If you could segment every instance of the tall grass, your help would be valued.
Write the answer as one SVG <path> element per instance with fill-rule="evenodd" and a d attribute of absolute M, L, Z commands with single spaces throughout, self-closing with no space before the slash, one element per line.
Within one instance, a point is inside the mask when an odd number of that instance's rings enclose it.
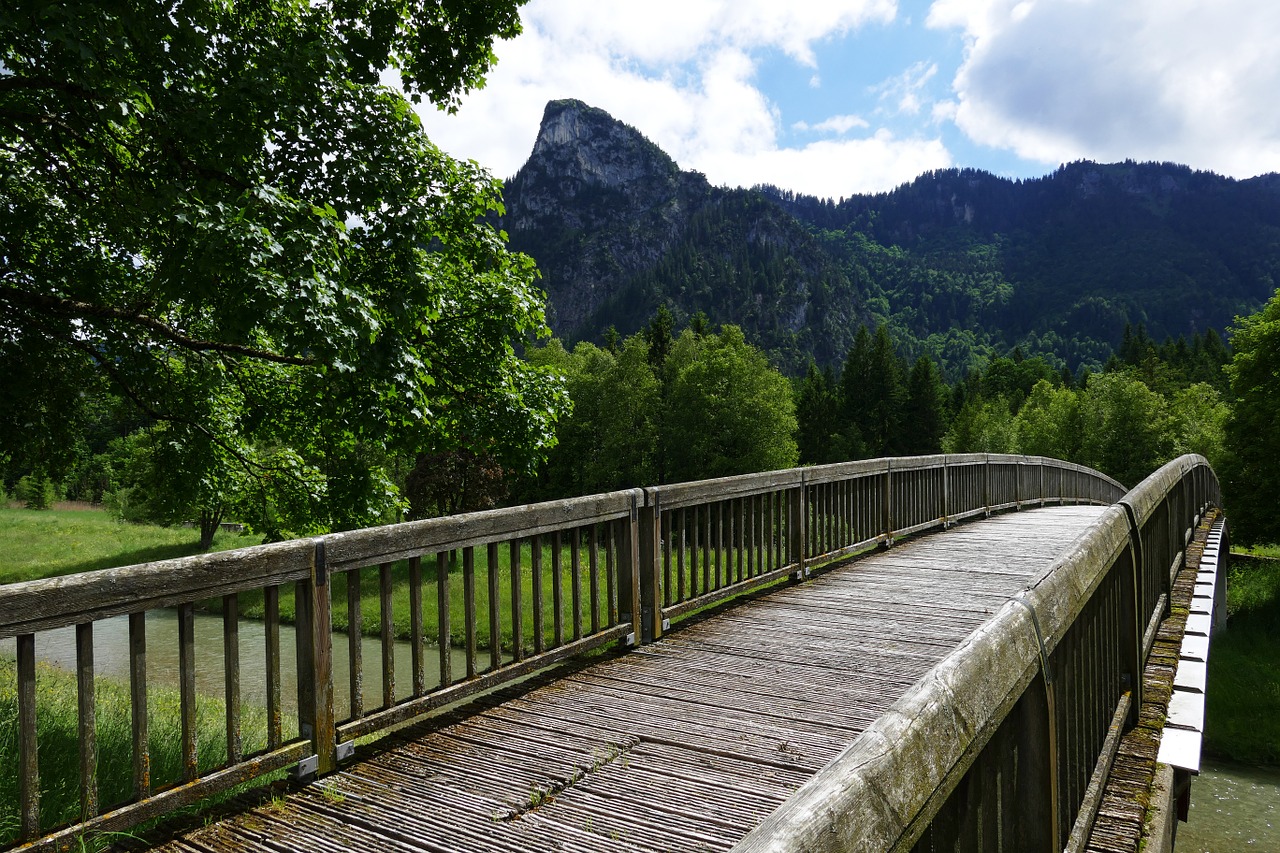
<path fill-rule="evenodd" d="M 37 663 L 37 732 L 39 756 L 41 824 L 46 831 L 80 820 L 78 710 L 76 676 L 47 664 Z M 97 762 L 100 808 L 104 810 L 127 802 L 133 797 L 132 721 L 128 684 L 100 677 L 95 683 Z M 15 663 L 0 658 L 0 845 L 16 842 L 19 830 L 18 719 Z M 179 782 L 182 772 L 180 699 L 176 690 L 152 689 L 148 696 L 149 746 L 153 790 Z M 202 773 L 224 765 L 227 755 L 224 702 L 198 695 L 197 702 L 197 760 Z M 266 745 L 266 716 L 263 709 L 245 705 L 240 712 L 245 753 L 262 750 Z M 285 725 L 297 725 L 286 716 Z"/>
<path fill-rule="evenodd" d="M 1232 760 L 1258 764 L 1280 764 L 1280 559 L 1233 560 L 1228 568 L 1228 629 L 1215 634 L 1209 659 L 1206 747 L 1210 752 Z"/>

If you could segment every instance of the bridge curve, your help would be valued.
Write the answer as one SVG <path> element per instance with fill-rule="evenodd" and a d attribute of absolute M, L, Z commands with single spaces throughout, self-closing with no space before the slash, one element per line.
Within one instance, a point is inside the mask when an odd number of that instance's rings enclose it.
<path fill-rule="evenodd" d="M 281 767 L 318 784 L 167 842 L 170 849 L 673 850 L 927 849 L 962 838 L 964 849 L 1081 849 L 1119 731 L 1145 710 L 1142 677 L 1195 527 L 1218 500 L 1216 479 L 1202 458 L 1184 456 L 1129 493 L 1096 472 L 1053 460 L 980 454 L 869 461 L 646 489 L 435 520 L 0 588 L 0 637 L 16 636 L 21 835 L 35 847 L 61 848 L 87 833 L 125 828 Z M 34 635 L 76 624 L 82 821 L 41 835 Z M 134 799 L 99 807 L 92 625 L 117 615 L 129 616 Z M 176 607 L 181 651 L 182 780 L 154 787 L 149 774 L 145 612 Z M 192 617 L 196 602 L 222 598 L 227 752 L 223 763 L 196 754 Z M 263 596 L 266 622 L 267 746 L 248 753 L 241 739 L 239 593 Z M 426 713 L 587 654 L 607 657 L 459 720 L 394 731 Z M 361 573 L 377 571 L 383 702 L 366 708 L 360 651 Z M 297 736 L 281 724 L 279 591 L 291 587 L 297 608 Z M 395 686 L 393 634 L 399 582 L 407 586 L 413 667 L 412 687 Z M 350 663 L 334 663 L 334 576 L 345 578 Z M 440 682 L 428 684 L 423 667 L 430 637 L 439 639 Z M 465 674 L 451 672 L 450 644 L 465 648 Z M 383 736 L 349 762 L 363 735 Z M 701 617 L 732 597 L 734 607 Z M 423 627 L 433 603 L 436 626 Z"/>
<path fill-rule="evenodd" d="M 1104 511 L 1096 506 L 1052 507 L 996 517 L 902 543 L 700 621 L 630 654 L 603 661 L 443 728 L 400 732 L 356 763 L 286 800 L 202 829 L 160 850 L 215 849 L 527 851 L 558 850 L 627 851 L 728 850 L 884 715 L 892 705 L 1056 560 Z"/>

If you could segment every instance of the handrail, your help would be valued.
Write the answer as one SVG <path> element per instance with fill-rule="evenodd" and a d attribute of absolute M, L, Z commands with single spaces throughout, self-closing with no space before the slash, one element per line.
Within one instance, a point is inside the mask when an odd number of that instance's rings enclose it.
<path fill-rule="evenodd" d="M 1077 465 L 1039 457 L 971 454 L 868 460 L 637 489 L 334 534 L 295 541 L 0 587 L 0 638 L 16 637 L 21 791 L 21 840 L 56 849 L 85 831 L 119 831 L 263 774 L 294 765 L 302 775 L 330 773 L 353 749 L 354 741 L 485 689 L 489 689 L 605 644 L 652 642 L 679 616 L 790 576 L 799 579 L 859 550 L 980 515 L 1054 502 L 1111 503 L 1124 493 L 1116 481 Z M 82 804 L 80 819 L 59 829 L 40 817 L 39 800 L 35 636 L 71 624 L 77 630 Z M 133 785 L 125 802 L 99 803 L 95 737 L 93 635 L 95 622 L 127 615 L 133 728 Z M 176 607 L 180 650 L 179 709 L 183 738 L 181 778 L 153 781 L 150 771 L 146 612 Z M 220 605 L 227 749 L 213 757 L 197 755 L 195 735 L 194 623 L 199 603 Z M 240 672 L 245 666 L 263 667 L 267 697 L 266 732 L 249 751 L 241 717 Z M 381 690 L 366 698 L 361 633 L 365 597 L 376 600 L 380 659 L 368 675 L 381 674 Z M 298 696 L 282 696 L 281 608 L 292 598 L 295 609 L 294 647 L 283 652 L 298 663 Z M 240 655 L 241 606 L 261 599 L 266 642 L 261 654 Z M 395 684 L 395 620 L 408 611 L 412 684 Z M 427 678 L 427 659 L 438 655 L 437 675 Z M 335 640 L 334 621 L 348 625 L 347 637 Z M 462 650 L 459 672 L 454 673 L 453 646 Z M 345 665 L 333 643 L 347 645 Z M 1141 546 L 1157 554 L 1155 538 Z"/>
<path fill-rule="evenodd" d="M 1183 561 L 1184 532 L 1196 526 L 1205 510 L 1222 502 L 1217 480 L 1204 457 L 1188 455 L 1168 463 L 1107 509 L 1062 556 L 922 678 L 853 743 L 734 848 L 745 853 L 796 851 L 905 851 L 927 838 L 939 848 L 969 849 L 964 839 L 996 826 L 1022 850 L 1081 850 L 1094 814 L 1086 805 L 1086 791 L 1114 753 L 1116 727 L 1135 720 L 1150 623 L 1164 617 L 1169 570 Z"/>

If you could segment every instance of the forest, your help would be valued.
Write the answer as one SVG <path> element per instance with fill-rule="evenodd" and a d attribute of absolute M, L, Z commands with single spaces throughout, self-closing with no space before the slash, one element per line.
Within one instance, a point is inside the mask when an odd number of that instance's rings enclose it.
<path fill-rule="evenodd" d="M 1204 454 L 1225 480 L 1238 541 L 1279 539 L 1274 521 L 1249 507 L 1276 472 L 1277 431 L 1267 413 L 1280 394 L 1268 374 L 1280 360 L 1280 294 L 1259 314 L 1241 320 L 1229 333 L 1234 352 L 1215 331 L 1157 342 L 1140 326 L 1125 329 L 1121 345 L 1102 370 L 1074 373 L 1016 349 L 950 383 L 928 354 L 908 360 L 887 326 L 859 327 L 839 368 L 809 363 L 803 375 L 787 377 L 733 324 L 712 329 L 704 314 L 678 329 L 670 311 L 660 308 L 641 331 L 627 337 L 609 333 L 603 347 L 583 341 L 570 349 L 555 337 L 524 351 L 526 369 L 559 381 L 571 405 L 554 426 L 556 443 L 534 467 L 514 468 L 484 446 L 413 454 L 388 450 L 366 455 L 372 478 L 386 483 L 389 496 L 375 516 L 320 516 L 307 501 L 288 501 L 288 490 L 247 477 L 231 478 L 218 494 L 217 514 L 269 539 L 374 521 L 389 522 L 633 487 L 864 458 L 937 453 L 992 452 L 1050 456 L 1094 467 L 1131 486 L 1170 459 L 1187 452 Z M 193 496 L 168 467 L 165 425 L 147 421 L 117 396 L 102 391 L 91 408 L 95 417 L 76 446 L 71 465 L 60 471 L 8 469 L 5 484 L 15 498 L 36 509 L 60 499 L 99 502 L 123 521 L 176 522 L 197 511 Z"/>

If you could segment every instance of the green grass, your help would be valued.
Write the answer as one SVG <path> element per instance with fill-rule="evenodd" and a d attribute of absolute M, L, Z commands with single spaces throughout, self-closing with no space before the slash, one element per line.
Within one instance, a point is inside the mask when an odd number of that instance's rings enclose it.
<path fill-rule="evenodd" d="M 1236 560 L 1230 564 L 1228 580 L 1228 628 L 1214 635 L 1209 666 L 1206 748 L 1214 754 L 1236 761 L 1258 764 L 1280 764 L 1280 559 Z"/>
<path fill-rule="evenodd" d="M 39 749 L 41 824 L 46 831 L 80 819 L 79 780 L 78 701 L 75 675 L 39 662 L 37 666 L 37 733 Z M 103 811 L 132 797 L 132 742 L 130 700 L 127 682 L 99 678 L 95 683 L 99 787 L 99 801 Z M 14 661 L 0 659 L 0 844 L 12 843 L 17 837 L 19 822 L 16 674 Z M 153 688 L 148 696 L 149 746 L 153 790 L 179 781 L 182 767 L 180 705 L 177 691 Z M 197 700 L 197 760 L 202 773 L 222 765 L 226 759 L 225 704 L 201 695 Z M 243 744 L 246 754 L 266 747 L 266 711 L 246 705 L 241 714 Z"/>
<path fill-rule="evenodd" d="M 199 530 L 121 523 L 103 510 L 87 509 L 30 510 L 17 508 L 0 508 L 0 583 L 9 583 L 199 554 Z M 215 537 L 213 550 L 226 550 L 260 543 L 260 539 L 220 531 Z"/>

